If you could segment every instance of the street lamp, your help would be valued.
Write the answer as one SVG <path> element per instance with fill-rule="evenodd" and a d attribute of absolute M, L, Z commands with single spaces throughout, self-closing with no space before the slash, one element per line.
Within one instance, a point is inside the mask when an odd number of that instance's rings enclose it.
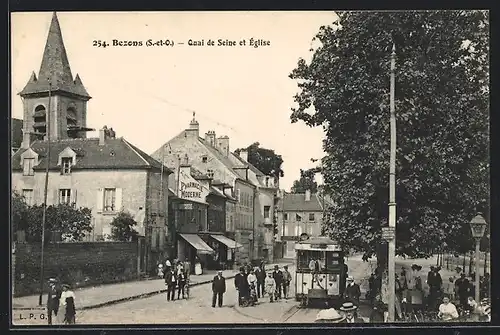
<path fill-rule="evenodd" d="M 475 255 L 476 268 L 475 273 L 475 299 L 477 303 L 480 298 L 480 282 L 479 277 L 480 279 L 479 273 L 480 269 L 479 265 L 480 255 L 480 241 L 484 234 L 486 229 L 486 222 L 481 213 L 478 213 L 471 221 L 470 223 L 472 235 L 476 242 Z"/>

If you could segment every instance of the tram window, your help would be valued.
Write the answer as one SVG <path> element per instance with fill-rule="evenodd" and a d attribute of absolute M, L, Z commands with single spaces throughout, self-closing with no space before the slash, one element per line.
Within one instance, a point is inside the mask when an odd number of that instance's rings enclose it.
<path fill-rule="evenodd" d="M 341 262 L 341 259 L 339 253 L 327 253 L 327 257 L 326 262 L 327 269 L 331 269 L 338 268 Z"/>
<path fill-rule="evenodd" d="M 309 270 L 310 268 L 310 264 L 312 260 L 317 261 L 319 261 L 319 265 L 321 269 L 325 269 L 325 253 L 321 251 L 298 251 L 297 257 L 298 255 L 297 264 L 298 270 Z"/>

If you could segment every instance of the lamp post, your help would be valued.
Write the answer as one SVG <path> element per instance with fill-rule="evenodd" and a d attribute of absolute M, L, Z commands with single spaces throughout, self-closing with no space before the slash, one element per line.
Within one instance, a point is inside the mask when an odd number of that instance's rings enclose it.
<path fill-rule="evenodd" d="M 479 278 L 480 278 L 479 274 L 480 268 L 479 264 L 480 256 L 480 241 L 484 234 L 486 229 L 486 222 L 481 213 L 478 213 L 471 221 L 470 223 L 472 235 L 476 242 L 475 249 L 476 274 L 475 277 L 475 299 L 477 303 L 480 298 L 480 282 Z"/>

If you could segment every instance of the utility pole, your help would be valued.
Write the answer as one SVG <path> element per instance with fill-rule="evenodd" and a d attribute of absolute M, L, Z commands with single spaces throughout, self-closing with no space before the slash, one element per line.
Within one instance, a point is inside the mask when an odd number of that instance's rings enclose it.
<path fill-rule="evenodd" d="M 40 282 L 40 286 L 39 305 L 42 306 L 43 293 L 44 281 L 44 255 L 45 237 L 46 217 L 47 205 L 48 183 L 49 174 L 50 156 L 50 130 L 51 98 L 51 82 L 49 78 L 48 104 L 48 110 L 46 114 L 46 130 L 47 148 L 46 167 L 45 176 L 44 195 L 43 208 L 42 221 L 41 244 L 41 259 Z"/>
<path fill-rule="evenodd" d="M 396 125 L 395 102 L 395 59 L 396 55 L 395 50 L 395 44 L 393 44 L 391 56 L 390 91 L 390 160 L 389 183 L 389 229 L 394 231 L 394 233 L 388 241 L 388 307 L 388 322 L 395 322 L 395 247 L 396 241 L 395 237 L 396 223 L 396 201 L 395 197 L 396 149 Z"/>

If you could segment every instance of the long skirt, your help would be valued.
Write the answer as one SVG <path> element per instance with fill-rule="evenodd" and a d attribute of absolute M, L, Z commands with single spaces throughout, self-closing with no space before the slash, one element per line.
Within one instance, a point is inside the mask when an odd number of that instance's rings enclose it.
<path fill-rule="evenodd" d="M 62 325 L 65 323 L 66 305 L 60 305 L 59 308 L 58 313 L 56 319 L 56 324 L 61 325 Z"/>

